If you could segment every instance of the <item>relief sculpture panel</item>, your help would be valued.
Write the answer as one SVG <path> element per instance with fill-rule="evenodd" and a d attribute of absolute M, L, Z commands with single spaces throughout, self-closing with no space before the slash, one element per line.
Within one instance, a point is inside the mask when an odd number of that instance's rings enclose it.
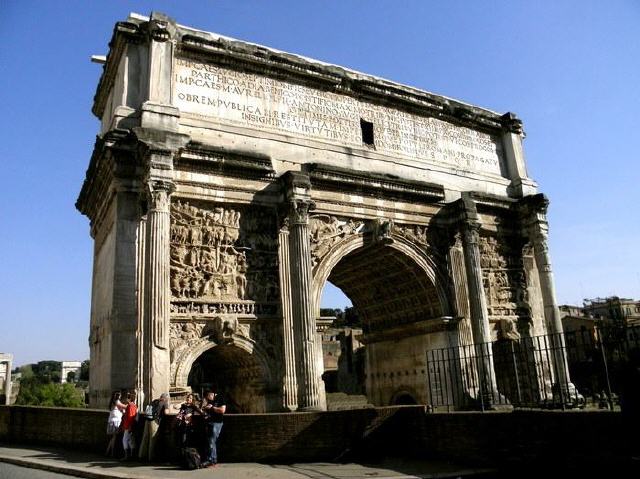
<path fill-rule="evenodd" d="M 419 225 L 409 225 L 393 224 L 393 232 L 398 235 L 402 236 L 412 243 L 422 246 L 426 246 L 428 242 L 427 239 L 427 227 Z"/>
<path fill-rule="evenodd" d="M 312 266 L 315 268 L 326 254 L 330 252 L 332 248 L 349 236 L 363 232 L 364 226 L 363 220 L 356 220 L 349 218 L 339 218 L 334 216 L 324 215 L 312 215 L 309 221 L 309 231 L 311 244 Z"/>
<path fill-rule="evenodd" d="M 279 295 L 277 252 L 277 239 L 275 213 L 263 208 L 244 209 L 240 206 L 232 206 L 208 203 L 191 203 L 178 200 L 171 204 L 171 233 L 170 244 L 172 315 L 197 314 L 237 314 L 242 315 L 277 314 Z"/>
<path fill-rule="evenodd" d="M 512 238 L 499 238 L 487 236 L 481 236 L 480 243 L 481 266 L 483 277 L 483 282 L 487 299 L 488 313 L 491 319 L 500 320 L 500 333 L 503 338 L 510 339 L 517 339 L 519 335 L 516 324 L 523 321 L 527 322 L 530 317 L 526 279 L 523 266 L 522 249 L 515 246 L 519 243 Z"/>

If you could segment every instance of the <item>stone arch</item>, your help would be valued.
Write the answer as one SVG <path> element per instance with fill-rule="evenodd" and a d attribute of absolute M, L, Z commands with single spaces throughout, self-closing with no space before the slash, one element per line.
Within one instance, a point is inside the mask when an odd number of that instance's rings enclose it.
<path fill-rule="evenodd" d="M 387 245 L 405 255 L 423 270 L 426 276 L 435 287 L 442 310 L 443 315 L 451 315 L 452 310 L 450 304 L 447 283 L 447 276 L 443 273 L 427 250 L 422 246 L 417 246 L 402 236 L 391 233 L 392 242 Z M 374 246 L 368 244 L 364 234 L 360 233 L 351 236 L 338 243 L 321 259 L 313 274 L 312 287 L 313 306 L 315 314 L 319 317 L 320 304 L 323 288 L 335 266 L 348 255 L 368 246 Z"/>
<path fill-rule="evenodd" d="M 203 337 L 192 343 L 187 351 L 177 359 L 175 375 L 172 379 L 175 387 L 186 387 L 188 382 L 188 377 L 194 362 L 204 353 L 210 349 L 220 345 L 208 337 Z M 240 336 L 234 336 L 231 341 L 226 342 L 223 344 L 238 347 L 254 357 L 263 370 L 265 377 L 265 381 L 269 384 L 273 384 L 273 374 L 266 352 L 255 342 Z"/>
<path fill-rule="evenodd" d="M 403 388 L 396 391 L 391 398 L 390 403 L 392 405 L 415 405 L 419 404 L 418 395 L 413 388 Z"/>
<path fill-rule="evenodd" d="M 448 273 L 441 257 L 425 244 L 412 242 L 408 238 L 392 232 L 379 240 L 366 231 L 348 237 L 336 243 L 319 261 L 314 271 L 312 283 L 312 299 L 315 312 L 319 313 L 322 289 L 326 281 L 330 281 L 344 292 L 351 300 L 361 321 L 360 341 L 364 344 L 364 386 L 368 401 L 379 406 L 392 405 L 398 398 L 399 389 L 410 395 L 416 403 L 424 403 L 427 396 L 425 376 L 416 372 L 425 370 L 426 351 L 448 344 L 448 329 L 446 318 L 452 316 Z M 399 370 L 406 371 L 401 380 L 394 374 Z"/>

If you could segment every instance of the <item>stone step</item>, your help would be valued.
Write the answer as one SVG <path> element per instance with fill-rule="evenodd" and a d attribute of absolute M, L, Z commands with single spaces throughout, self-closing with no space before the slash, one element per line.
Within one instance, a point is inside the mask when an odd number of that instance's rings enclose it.
<path fill-rule="evenodd" d="M 327 403 L 327 410 L 334 410 L 357 409 L 372 407 L 374 406 L 368 402 L 366 396 L 362 395 L 355 395 L 340 392 L 336 393 L 326 393 Z"/>

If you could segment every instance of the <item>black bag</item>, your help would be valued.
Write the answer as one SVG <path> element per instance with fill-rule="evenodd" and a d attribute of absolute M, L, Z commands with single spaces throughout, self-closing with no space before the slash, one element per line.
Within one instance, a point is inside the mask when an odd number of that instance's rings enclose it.
<path fill-rule="evenodd" d="M 201 466 L 201 459 L 197 449 L 193 448 L 182 448 L 182 465 L 184 469 L 191 470 L 199 469 Z"/>

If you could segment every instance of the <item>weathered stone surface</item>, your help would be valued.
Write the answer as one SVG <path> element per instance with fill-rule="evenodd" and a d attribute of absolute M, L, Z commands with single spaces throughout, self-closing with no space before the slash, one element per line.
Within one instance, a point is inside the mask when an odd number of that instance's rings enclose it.
<path fill-rule="evenodd" d="M 426 350 L 444 348 L 560 330 L 545 240 L 546 222 L 531 209 L 536 186 L 525 170 L 522 123 L 513 113 L 501 114 L 371 76 L 182 26 L 160 13 L 150 18 L 134 15 L 117 25 L 92 109 L 103 124 L 76 207 L 90 218 L 95 244 L 90 343 L 92 405 L 105 405 L 112 389 L 136 389 L 147 401 L 172 387 L 177 396 L 190 387 L 199 392 L 212 385 L 224 389 L 234 410 L 248 412 L 325 408 L 321 338 L 317 329 L 322 289 L 328 279 L 345 291 L 362 317 L 367 399 L 378 406 L 404 401 L 429 402 Z M 490 356 L 483 365 L 460 365 L 460 375 L 494 368 Z M 461 205 L 475 217 L 461 214 Z"/>

